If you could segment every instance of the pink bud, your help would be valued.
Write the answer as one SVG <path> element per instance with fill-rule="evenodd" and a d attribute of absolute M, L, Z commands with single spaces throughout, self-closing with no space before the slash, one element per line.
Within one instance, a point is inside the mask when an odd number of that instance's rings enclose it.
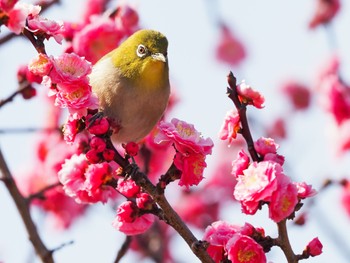
<path fill-rule="evenodd" d="M 306 249 L 309 254 L 310 255 L 314 257 L 320 255 L 322 252 L 323 244 L 319 241 L 318 236 L 311 241 L 309 243 L 306 248 Z"/>
<path fill-rule="evenodd" d="M 106 147 L 106 143 L 105 142 L 102 138 L 95 136 L 91 139 L 90 143 L 90 147 L 96 151 L 99 152 L 99 153 L 104 151 Z"/>
<path fill-rule="evenodd" d="M 99 153 L 100 152 L 95 151 L 97 150 L 92 149 L 90 150 L 86 153 L 86 157 L 90 163 L 98 163 L 101 159 Z"/>
<path fill-rule="evenodd" d="M 139 148 L 138 144 L 137 144 L 134 142 L 131 142 L 127 143 L 127 144 L 122 147 L 124 147 L 127 154 L 131 156 L 136 156 L 138 154 Z"/>

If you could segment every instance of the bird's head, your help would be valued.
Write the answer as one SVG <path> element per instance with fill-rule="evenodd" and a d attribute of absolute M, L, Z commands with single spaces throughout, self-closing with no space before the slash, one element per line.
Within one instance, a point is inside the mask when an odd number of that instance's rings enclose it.
<path fill-rule="evenodd" d="M 167 54 L 168 42 L 165 36 L 158 31 L 150 30 L 139 30 L 132 35 L 127 39 L 115 50 L 110 53 L 113 65 L 117 68 L 122 76 L 129 79 L 134 82 L 144 85 L 150 88 L 156 88 L 159 86 L 164 86 L 163 81 L 168 81 L 168 61 Z"/>

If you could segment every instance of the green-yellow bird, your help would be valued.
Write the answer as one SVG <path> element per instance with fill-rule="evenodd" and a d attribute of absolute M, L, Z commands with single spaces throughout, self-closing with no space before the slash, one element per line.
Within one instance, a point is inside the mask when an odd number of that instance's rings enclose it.
<path fill-rule="evenodd" d="M 119 127 L 119 131 L 111 137 L 114 142 L 138 142 L 148 134 L 160 119 L 164 112 L 168 103 L 170 93 L 169 72 L 167 53 L 168 42 L 165 36 L 159 32 L 152 30 L 139 30 L 123 42 L 120 46 L 103 57 L 94 65 L 90 78 L 90 83 L 94 91 L 99 98 L 100 108 L 105 115 L 113 119 Z"/>

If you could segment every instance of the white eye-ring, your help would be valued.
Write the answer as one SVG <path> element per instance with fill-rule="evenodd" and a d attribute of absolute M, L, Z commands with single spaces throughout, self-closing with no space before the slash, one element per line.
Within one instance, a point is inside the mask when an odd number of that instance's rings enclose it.
<path fill-rule="evenodd" d="M 136 52 L 139 57 L 144 57 L 147 53 L 148 50 L 147 49 L 144 45 L 140 44 L 141 45 L 138 45 Z"/>

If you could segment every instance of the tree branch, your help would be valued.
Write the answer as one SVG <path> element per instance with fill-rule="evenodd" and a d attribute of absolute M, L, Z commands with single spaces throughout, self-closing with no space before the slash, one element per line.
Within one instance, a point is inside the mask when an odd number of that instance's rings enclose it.
<path fill-rule="evenodd" d="M 169 203 L 164 195 L 164 191 L 158 191 L 158 188 L 152 184 L 147 175 L 139 171 L 139 169 L 136 164 L 131 164 L 116 151 L 111 141 L 107 140 L 108 147 L 113 147 L 115 154 L 115 160 L 123 169 L 125 176 L 130 176 L 135 182 L 138 185 L 153 198 L 153 199 L 162 210 L 162 212 L 159 218 L 164 221 L 175 229 L 185 241 L 191 249 L 196 256 L 204 263 L 212 263 L 214 262 L 208 254 L 206 250 L 206 243 L 201 241 L 197 239 L 175 211 Z"/>
<path fill-rule="evenodd" d="M 248 123 L 246 112 L 246 105 L 240 102 L 236 88 L 237 84 L 236 78 L 234 76 L 232 72 L 231 71 L 227 77 L 229 86 L 230 86 L 227 90 L 228 97 L 232 100 L 234 104 L 237 109 L 240 119 L 241 125 L 241 133 L 245 140 L 247 144 L 247 147 L 253 161 L 255 161 L 259 162 L 261 159 L 257 153 L 254 147 L 254 143 L 250 130 Z"/>
<path fill-rule="evenodd" d="M 294 253 L 290 244 L 286 223 L 287 219 L 285 219 L 277 223 L 278 229 L 278 237 L 276 240 L 276 245 L 280 247 L 284 253 L 288 262 L 289 263 L 297 263 L 299 262 L 298 258 Z"/>
<path fill-rule="evenodd" d="M 14 201 L 23 221 L 28 235 L 31 242 L 37 254 L 40 258 L 43 263 L 52 263 L 54 262 L 52 254 L 52 251 L 48 250 L 41 239 L 38 233 L 35 225 L 31 217 L 28 204 L 25 198 L 21 194 L 11 174 L 0 149 L 0 169 L 1 175 L 0 179 L 3 181 L 11 196 Z"/>

